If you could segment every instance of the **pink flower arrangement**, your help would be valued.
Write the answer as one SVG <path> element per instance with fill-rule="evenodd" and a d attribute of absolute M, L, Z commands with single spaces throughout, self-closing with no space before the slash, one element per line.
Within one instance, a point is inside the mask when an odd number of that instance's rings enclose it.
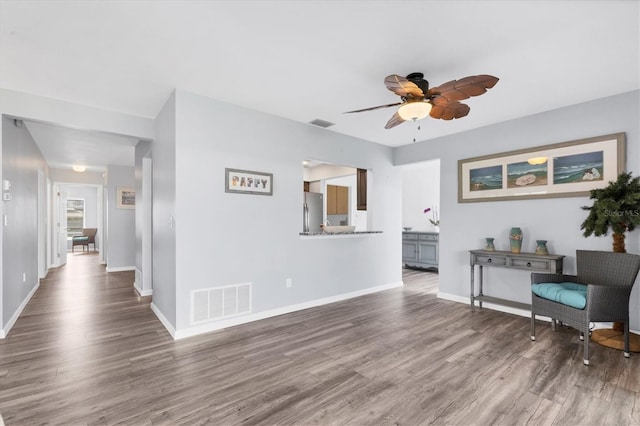
<path fill-rule="evenodd" d="M 423 214 L 427 214 L 432 211 L 432 218 L 428 219 L 430 223 L 434 226 L 439 226 L 439 219 L 437 210 L 434 206 L 433 210 L 432 208 L 428 208 L 424 209 Z"/>

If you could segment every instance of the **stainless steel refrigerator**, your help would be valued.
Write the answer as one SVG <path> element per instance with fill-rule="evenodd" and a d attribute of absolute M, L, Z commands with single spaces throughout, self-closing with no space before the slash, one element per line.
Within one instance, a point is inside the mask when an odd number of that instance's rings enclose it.
<path fill-rule="evenodd" d="M 323 193 L 304 192 L 303 215 L 303 232 L 322 232 L 322 228 L 320 226 L 323 220 Z"/>

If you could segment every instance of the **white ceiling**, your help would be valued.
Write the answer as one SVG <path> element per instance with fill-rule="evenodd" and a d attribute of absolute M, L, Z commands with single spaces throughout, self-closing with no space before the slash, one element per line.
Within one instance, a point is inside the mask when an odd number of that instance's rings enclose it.
<path fill-rule="evenodd" d="M 392 146 L 398 146 L 450 134 L 640 88 L 640 12 L 639 1 L 543 1 L 127 1 L 0 1 L 0 87 L 151 118 L 155 117 L 175 87 L 304 123 L 319 118 L 336 124 L 329 130 Z M 421 71 L 432 86 L 470 75 L 493 74 L 501 81 L 484 95 L 465 101 L 472 107 L 469 116 L 453 121 L 423 119 L 419 132 L 411 122 L 386 131 L 384 127 L 394 108 L 345 115 L 341 112 L 395 102 L 399 98 L 384 87 L 383 80 L 388 74 L 404 74 Z"/>
<path fill-rule="evenodd" d="M 135 138 L 73 129 L 47 124 L 25 121 L 25 125 L 33 137 L 50 167 L 55 168 L 68 168 L 72 165 L 85 165 L 89 171 L 105 171 L 107 165 L 129 166 L 133 167 L 135 158 L 135 145 L 139 140 Z"/>

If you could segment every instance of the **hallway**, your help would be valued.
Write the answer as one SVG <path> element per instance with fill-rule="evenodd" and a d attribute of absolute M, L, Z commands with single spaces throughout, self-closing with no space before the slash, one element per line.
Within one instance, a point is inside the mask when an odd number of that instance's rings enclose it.
<path fill-rule="evenodd" d="M 165 344 L 173 341 L 149 308 L 150 298 L 138 298 L 132 285 L 134 278 L 133 272 L 106 273 L 104 266 L 99 263 L 98 252 L 83 252 L 69 253 L 67 265 L 50 271 L 5 340 L 0 340 L 0 411 L 7 425 L 50 422 L 54 424 L 77 423 L 80 418 L 88 418 L 91 413 L 95 414 L 107 393 L 127 401 L 126 392 L 130 390 L 139 364 L 138 360 L 159 344 Z"/>

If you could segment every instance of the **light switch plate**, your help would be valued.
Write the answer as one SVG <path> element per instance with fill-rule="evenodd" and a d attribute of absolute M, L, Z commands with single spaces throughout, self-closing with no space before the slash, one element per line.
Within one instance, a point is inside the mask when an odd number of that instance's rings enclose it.
<path fill-rule="evenodd" d="M 7 192 L 3 193 L 3 200 L 6 201 L 10 201 L 11 199 L 11 193 Z"/>
<path fill-rule="evenodd" d="M 8 180 L 3 180 L 3 191 L 10 191 L 11 189 L 11 182 Z"/>

